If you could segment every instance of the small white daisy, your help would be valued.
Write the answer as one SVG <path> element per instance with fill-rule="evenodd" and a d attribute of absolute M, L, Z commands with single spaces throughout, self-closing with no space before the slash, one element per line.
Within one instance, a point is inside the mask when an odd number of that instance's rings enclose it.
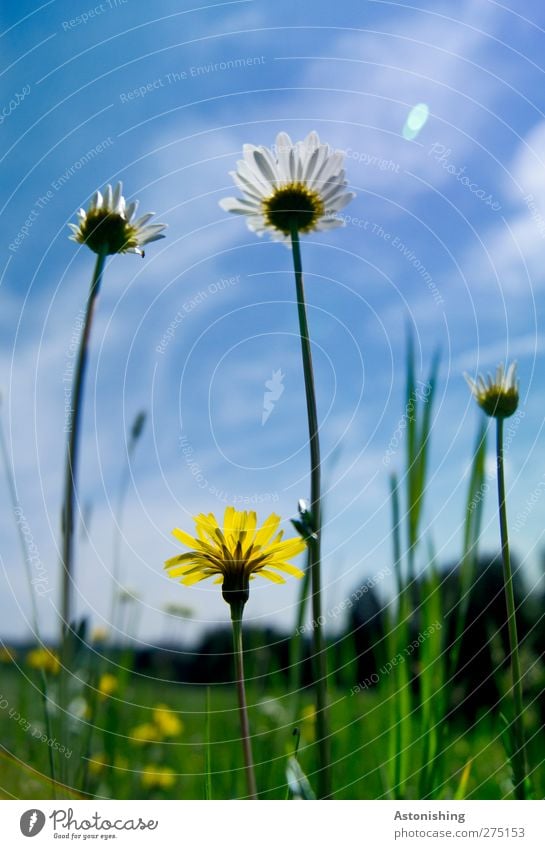
<path fill-rule="evenodd" d="M 246 144 L 243 148 L 243 159 L 237 162 L 238 170 L 230 173 L 242 194 L 242 198 L 227 197 L 221 200 L 220 205 L 225 211 L 246 215 L 248 228 L 260 236 L 266 231 L 270 231 L 273 239 L 289 242 L 294 227 L 300 234 L 343 226 L 343 220 L 334 216 L 356 196 L 346 190 L 347 183 L 343 166 L 343 154 L 331 150 L 327 144 L 320 143 L 317 132 L 311 132 L 305 140 L 294 144 L 287 133 L 281 132 L 277 137 L 274 149 Z"/>
<path fill-rule="evenodd" d="M 138 206 L 138 200 L 127 204 L 122 192 L 122 185 L 120 181 L 114 189 L 108 184 L 103 196 L 100 191 L 95 192 L 87 211 L 80 209 L 78 212 L 79 224 L 68 224 L 73 232 L 70 239 L 87 246 L 96 253 L 102 253 L 105 249 L 107 254 L 111 254 L 131 252 L 144 256 L 143 245 L 165 237 L 161 231 L 168 225 L 162 223 L 148 224 L 154 213 L 148 213 L 133 221 L 133 218 Z"/>
<path fill-rule="evenodd" d="M 499 418 L 506 418 L 512 415 L 517 409 L 519 400 L 519 384 L 516 374 L 517 365 L 514 361 L 505 372 L 503 364 L 498 365 L 495 377 L 489 373 L 486 381 L 482 375 L 478 375 L 476 382 L 466 374 L 464 375 L 474 397 L 480 406 L 488 416 Z"/>

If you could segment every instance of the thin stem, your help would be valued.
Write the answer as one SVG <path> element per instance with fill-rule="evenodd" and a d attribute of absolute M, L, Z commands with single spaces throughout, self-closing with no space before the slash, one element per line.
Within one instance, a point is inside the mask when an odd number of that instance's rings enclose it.
<path fill-rule="evenodd" d="M 517 799 L 526 799 L 526 780 L 527 774 L 523 720 L 523 702 L 521 673 L 518 644 L 515 603 L 509 545 L 505 493 L 503 453 L 503 418 L 497 417 L 497 473 L 500 531 L 503 562 L 505 594 L 507 609 L 513 696 L 515 713 L 513 723 L 514 750 L 512 754 L 513 775 L 515 795 Z"/>
<path fill-rule="evenodd" d="M 311 482 L 310 506 L 315 536 L 308 541 L 309 553 L 309 564 L 312 586 L 313 650 L 313 672 L 316 695 L 317 715 L 317 738 L 320 766 L 318 777 L 318 794 L 320 798 L 332 797 L 330 741 L 327 702 L 327 669 L 324 636 L 322 626 L 321 583 L 321 473 L 318 417 L 309 332 L 306 311 L 299 234 L 295 221 L 291 227 L 291 239 L 296 287 L 298 312 L 307 407 L 311 468 Z"/>
<path fill-rule="evenodd" d="M 114 639 L 114 631 L 116 623 L 118 606 L 118 599 L 120 591 L 121 555 L 121 545 L 123 538 L 122 529 L 126 499 L 129 489 L 130 482 L 131 462 L 136 443 L 133 439 L 129 444 L 127 455 L 127 463 L 122 473 L 118 494 L 118 498 L 114 520 L 114 533 L 112 567 L 112 595 L 110 605 L 110 620 L 111 638 Z"/>
<path fill-rule="evenodd" d="M 241 733 L 248 792 L 248 798 L 253 799 L 258 799 L 254 770 L 247 707 L 245 687 L 243 654 L 242 633 L 242 605 L 232 604 L 231 605 L 231 614 L 233 634 L 233 644 L 235 661 L 236 681 L 239 706 L 239 713 L 241 728 Z"/>
<path fill-rule="evenodd" d="M 62 517 L 62 567 L 61 627 L 63 635 L 70 625 L 72 610 L 73 554 L 74 520 L 74 511 L 76 496 L 78 450 L 85 374 L 87 364 L 90 334 L 95 304 L 100 288 L 103 270 L 107 255 L 105 251 L 98 254 L 88 296 L 84 325 L 79 347 L 74 377 L 72 401 L 68 420 L 66 424 L 68 435 Z"/>

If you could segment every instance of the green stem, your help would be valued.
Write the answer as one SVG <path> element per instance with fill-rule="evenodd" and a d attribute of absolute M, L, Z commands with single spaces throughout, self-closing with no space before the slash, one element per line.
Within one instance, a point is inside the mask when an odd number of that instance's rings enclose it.
<path fill-rule="evenodd" d="M 121 590 L 120 584 L 121 566 L 121 545 L 123 537 L 122 529 L 126 499 L 129 490 L 130 480 L 131 462 L 136 443 L 132 439 L 129 445 L 127 455 L 127 464 L 123 470 L 120 482 L 116 509 L 114 520 L 114 534 L 112 564 L 112 594 L 110 604 L 110 618 L 111 642 L 116 638 L 114 632 L 117 618 L 119 594 Z"/>
<path fill-rule="evenodd" d="M 72 401 L 67 425 L 68 435 L 62 516 L 62 568 L 61 627 L 63 633 L 69 629 L 72 613 L 73 554 L 74 522 L 74 512 L 76 493 L 78 450 L 84 383 L 88 354 L 90 334 L 95 304 L 99 291 L 107 253 L 103 251 L 98 254 L 88 296 L 83 332 L 80 341 L 74 377 Z"/>
<path fill-rule="evenodd" d="M 515 795 L 517 799 L 526 799 L 526 779 L 527 775 L 523 718 L 523 706 L 522 683 L 518 644 L 515 603 L 509 545 L 505 493 L 503 453 L 503 418 L 497 417 L 497 473 L 500 531 L 503 562 L 505 595 L 507 608 L 513 697 L 515 714 L 513 724 L 514 750 L 512 754 L 513 775 Z"/>
<path fill-rule="evenodd" d="M 236 681 L 239 709 L 240 725 L 248 792 L 248 798 L 253 799 L 258 799 L 254 770 L 247 707 L 245 687 L 243 654 L 242 633 L 242 618 L 243 604 L 231 603 L 231 613 L 233 636 L 233 644 L 235 661 Z"/>
<path fill-rule="evenodd" d="M 300 587 L 300 594 L 297 609 L 297 615 L 295 632 L 290 642 L 290 690 L 294 695 L 295 707 L 294 716 L 297 721 L 299 714 L 299 706 L 300 698 L 303 688 L 303 680 L 304 652 L 305 644 L 303 636 L 303 629 L 310 586 L 310 565 L 307 560 L 305 571 Z"/>
<path fill-rule="evenodd" d="M 327 670 L 325 646 L 322 624 L 321 585 L 321 475 L 318 417 L 309 332 L 306 311 L 299 234 L 295 221 L 291 224 L 291 239 L 296 287 L 298 312 L 308 419 L 311 468 L 311 481 L 310 508 L 315 536 L 308 541 L 309 553 L 309 564 L 312 587 L 313 651 L 313 672 L 316 695 L 317 717 L 317 738 L 320 767 L 318 775 L 318 794 L 321 799 L 332 796 L 330 741 L 327 702 Z"/>

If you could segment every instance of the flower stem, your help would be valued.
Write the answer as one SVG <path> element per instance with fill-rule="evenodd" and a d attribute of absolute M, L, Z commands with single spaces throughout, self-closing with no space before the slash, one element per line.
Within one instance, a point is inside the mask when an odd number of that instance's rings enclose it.
<path fill-rule="evenodd" d="M 507 610 L 514 711 L 513 727 L 514 749 L 512 753 L 512 764 L 515 795 L 517 799 L 525 799 L 527 774 L 523 720 L 523 700 L 516 617 L 516 613 L 510 555 L 505 497 L 505 489 L 503 455 L 503 417 L 497 417 L 497 441 L 496 445 L 497 453 L 497 473 L 500 529 L 504 577 L 504 585 Z"/>
<path fill-rule="evenodd" d="M 298 312 L 308 419 L 311 468 L 311 482 L 310 506 L 315 537 L 308 540 L 309 554 L 309 565 L 312 587 L 313 649 L 313 672 L 316 696 L 317 716 L 317 737 L 320 767 L 318 775 L 318 794 L 320 798 L 332 797 L 330 743 L 327 702 L 327 672 L 325 644 L 322 626 L 321 583 L 321 473 L 318 417 L 309 332 L 306 311 L 299 234 L 296 223 L 292 221 L 291 232 L 291 240 L 296 286 Z"/>
<path fill-rule="evenodd" d="M 63 636 L 69 629 L 72 615 L 73 549 L 74 525 L 74 510 L 76 494 L 78 448 L 84 383 L 88 355 L 90 333 L 96 300 L 100 289 L 102 275 L 107 254 L 104 250 L 98 254 L 88 296 L 83 331 L 80 341 L 73 385 L 73 394 L 67 426 L 68 434 L 62 516 L 62 568 L 61 627 Z"/>
<path fill-rule="evenodd" d="M 236 679 L 241 729 L 241 737 L 243 749 L 248 792 L 248 798 L 253 799 L 258 799 L 254 770 L 246 698 L 244 672 L 242 634 L 242 604 L 231 603 L 231 614 L 236 675 Z"/>

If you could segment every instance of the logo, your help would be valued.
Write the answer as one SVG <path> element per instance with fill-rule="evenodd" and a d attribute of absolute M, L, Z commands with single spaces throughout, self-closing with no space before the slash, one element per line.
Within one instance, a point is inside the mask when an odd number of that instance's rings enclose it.
<path fill-rule="evenodd" d="M 29 837 L 35 836 L 41 832 L 45 824 L 45 815 L 41 810 L 35 809 L 30 809 L 22 814 L 20 821 L 20 828 L 23 835 Z"/>
<path fill-rule="evenodd" d="M 266 423 L 274 408 L 276 403 L 283 393 L 285 388 L 283 382 L 285 376 L 280 369 L 272 372 L 272 378 L 264 383 L 267 391 L 264 393 L 262 417 L 262 426 Z"/>

